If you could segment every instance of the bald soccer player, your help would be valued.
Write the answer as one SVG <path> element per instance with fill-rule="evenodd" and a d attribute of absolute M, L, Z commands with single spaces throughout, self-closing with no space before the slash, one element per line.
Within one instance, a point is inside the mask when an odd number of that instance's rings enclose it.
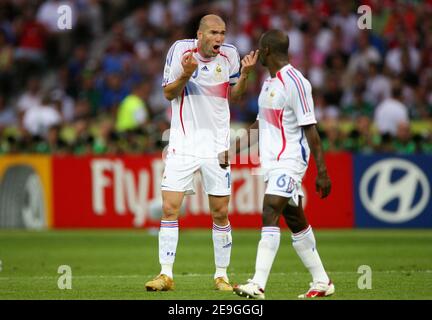
<path fill-rule="evenodd" d="M 167 55 L 164 71 L 163 87 L 165 97 L 171 101 L 172 115 L 168 149 L 161 187 L 162 192 L 163 210 L 159 234 L 159 260 L 161 267 L 160 275 L 145 284 L 147 291 L 165 291 L 174 289 L 173 270 L 179 234 L 178 219 L 184 196 L 193 193 L 193 177 L 195 172 L 200 172 L 204 189 L 208 197 L 213 224 L 213 234 L 214 254 L 216 270 L 214 274 L 215 288 L 222 291 L 232 291 L 227 272 L 230 261 L 232 243 L 231 228 L 228 218 L 228 207 L 231 190 L 231 172 L 229 166 L 219 162 L 218 154 L 227 154 L 230 146 L 230 120 L 229 99 L 239 99 L 246 89 L 248 74 L 253 69 L 258 57 L 258 52 L 252 52 L 243 58 L 240 71 L 240 59 L 237 49 L 232 45 L 224 43 L 226 28 L 224 21 L 217 15 L 206 15 L 201 19 L 196 39 L 179 40 L 172 45 Z"/>

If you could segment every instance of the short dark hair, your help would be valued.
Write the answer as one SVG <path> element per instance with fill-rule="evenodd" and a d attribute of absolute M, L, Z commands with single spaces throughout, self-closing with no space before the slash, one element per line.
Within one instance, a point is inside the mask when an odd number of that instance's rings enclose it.
<path fill-rule="evenodd" d="M 398 99 L 402 98 L 403 90 L 402 86 L 399 84 L 394 84 L 391 90 L 392 94 L 392 97 Z"/>
<path fill-rule="evenodd" d="M 261 41 L 261 46 L 264 48 L 269 48 L 271 54 L 283 56 L 285 56 L 288 54 L 289 44 L 289 37 L 283 32 L 279 30 L 269 30 L 262 36 Z"/>

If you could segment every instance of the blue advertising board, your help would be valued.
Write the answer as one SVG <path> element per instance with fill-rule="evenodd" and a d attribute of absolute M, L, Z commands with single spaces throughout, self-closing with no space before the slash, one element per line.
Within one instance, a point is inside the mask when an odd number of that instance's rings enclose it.
<path fill-rule="evenodd" d="M 398 227 L 402 228 L 406 227 L 427 228 L 432 227 L 432 204 L 431 197 L 432 175 L 432 157 L 424 155 L 406 156 L 378 155 L 355 155 L 354 160 L 354 182 L 355 204 L 355 226 L 360 227 L 394 228 Z"/>

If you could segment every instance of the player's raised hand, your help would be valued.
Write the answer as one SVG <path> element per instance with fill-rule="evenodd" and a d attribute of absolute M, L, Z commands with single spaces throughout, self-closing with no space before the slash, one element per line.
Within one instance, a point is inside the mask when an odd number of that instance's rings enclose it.
<path fill-rule="evenodd" d="M 255 50 L 257 51 L 252 51 L 242 59 L 241 63 L 242 67 L 242 73 L 246 74 L 246 75 L 250 73 L 248 72 L 251 72 L 256 64 L 258 58 L 259 50 Z"/>
<path fill-rule="evenodd" d="M 194 73 L 198 66 L 198 62 L 196 60 L 193 56 L 193 49 L 192 51 L 184 55 L 182 59 L 182 66 L 186 75 L 190 77 Z"/>
<path fill-rule="evenodd" d="M 320 198 L 324 198 L 328 196 L 330 194 L 331 188 L 331 183 L 330 179 L 327 174 L 328 173 L 324 173 L 322 174 L 318 174 L 317 178 L 316 179 L 316 191 L 319 193 L 320 197 Z"/>

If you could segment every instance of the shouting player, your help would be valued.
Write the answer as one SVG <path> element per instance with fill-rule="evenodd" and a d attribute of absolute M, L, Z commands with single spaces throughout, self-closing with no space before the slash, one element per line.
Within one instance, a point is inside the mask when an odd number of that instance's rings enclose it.
<path fill-rule="evenodd" d="M 303 177 L 307 169 L 310 152 L 314 155 L 318 171 L 316 189 L 324 199 L 330 192 L 331 186 L 323 156 L 320 138 L 317 131 L 310 82 L 295 68 L 288 61 L 289 38 L 282 31 L 270 30 L 261 37 L 259 47 L 259 59 L 262 65 L 268 69 L 270 76 L 264 82 L 259 98 L 259 113 L 257 121 L 251 128 L 259 127 L 259 141 L 260 161 L 265 174 L 266 188 L 263 206 L 263 225 L 257 253 L 254 277 L 247 284 L 234 286 L 234 290 L 238 295 L 259 299 L 265 299 L 264 291 L 274 259 L 278 250 L 280 241 L 280 231 L 279 222 L 281 212 L 292 233 L 292 244 L 299 257 L 312 276 L 313 280 L 308 291 L 298 298 L 308 298 L 328 296 L 334 293 L 335 289 L 324 268 L 317 250 L 313 231 L 306 218 L 302 206 L 303 193 L 301 186 Z M 240 151 L 239 139 L 235 151 Z"/>
<path fill-rule="evenodd" d="M 232 243 L 231 228 L 228 218 L 228 207 L 231 190 L 230 167 L 219 163 L 218 154 L 225 152 L 229 149 L 230 134 L 230 122 L 229 99 L 239 99 L 246 89 L 248 73 L 253 69 L 258 57 L 258 52 L 252 52 L 241 61 L 241 73 L 240 69 L 240 58 L 237 50 L 233 45 L 223 44 L 226 30 L 224 21 L 217 15 L 207 15 L 201 19 L 197 35 L 198 39 L 180 40 L 174 43 L 168 52 L 164 73 L 163 87 L 165 97 L 172 103 L 172 116 L 167 158 L 161 186 L 162 191 L 163 211 L 159 234 L 159 261 L 161 265 L 160 275 L 145 284 L 147 291 L 165 291 L 174 289 L 173 268 L 178 240 L 178 215 L 185 195 L 193 193 L 193 177 L 196 170 L 201 173 L 204 190 L 208 195 L 210 209 L 213 221 L 213 239 L 216 270 L 214 276 L 216 290 L 232 291 L 227 272 L 230 260 Z"/>

